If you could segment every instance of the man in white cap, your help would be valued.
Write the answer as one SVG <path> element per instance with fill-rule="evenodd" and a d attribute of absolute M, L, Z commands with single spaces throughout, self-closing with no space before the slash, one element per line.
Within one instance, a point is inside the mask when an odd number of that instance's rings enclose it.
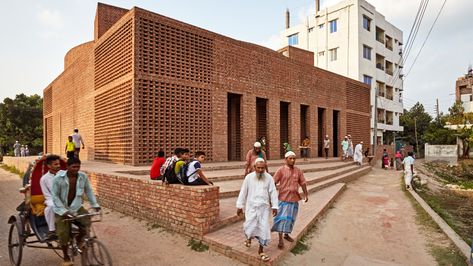
<path fill-rule="evenodd" d="M 362 147 L 363 141 L 359 141 L 361 142 L 355 146 L 354 156 L 354 160 L 358 165 L 362 165 L 362 159 L 363 161 L 362 152 Z"/>
<path fill-rule="evenodd" d="M 273 226 L 271 230 L 279 233 L 279 241 L 278 246 L 281 250 L 284 246 L 283 234 L 285 239 L 290 242 L 295 241 L 289 235 L 292 231 L 294 226 L 298 211 L 299 204 L 298 203 L 301 199 L 299 192 L 299 186 L 302 187 L 304 194 L 305 202 L 308 202 L 308 193 L 303 171 L 296 167 L 295 168 L 296 154 L 289 150 L 285 155 L 285 165 L 279 168 L 273 177 L 278 189 L 279 197 L 278 215 L 274 219 Z"/>
<path fill-rule="evenodd" d="M 266 153 L 262 150 L 262 146 L 260 142 L 255 142 L 253 146 L 253 149 L 249 150 L 246 156 L 245 172 L 244 174 L 245 176 L 252 172 L 254 170 L 253 167 L 256 159 L 259 158 L 263 159 L 266 163 Z M 268 171 L 267 165 L 265 163 L 266 167 L 266 171 Z"/>
<path fill-rule="evenodd" d="M 255 171 L 247 175 L 246 176 L 242 185 L 236 205 L 237 209 L 237 215 L 243 215 L 243 207 L 245 214 L 244 231 L 246 239 L 244 243 L 247 247 L 251 247 L 251 240 L 255 237 L 259 243 L 259 248 L 258 253 L 262 261 L 269 261 L 270 259 L 268 255 L 263 252 L 263 247 L 268 245 L 270 238 L 270 214 L 272 209 L 272 215 L 276 217 L 278 210 L 278 196 L 274 181 L 271 175 L 266 172 L 266 162 L 261 158 L 257 158 L 254 163 Z"/>

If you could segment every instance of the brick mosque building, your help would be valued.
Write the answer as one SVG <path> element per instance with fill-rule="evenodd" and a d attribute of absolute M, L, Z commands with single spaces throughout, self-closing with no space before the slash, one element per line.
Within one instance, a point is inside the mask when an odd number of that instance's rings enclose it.
<path fill-rule="evenodd" d="M 63 72 L 44 89 L 44 153 L 64 154 L 64 142 L 74 129 L 78 127 L 87 147 L 81 153 L 81 159 L 107 161 L 123 164 L 136 165 L 148 165 L 161 147 L 168 153 L 175 147 L 189 147 L 192 151 L 204 150 L 212 161 L 242 160 L 256 139 L 265 136 L 267 140 L 269 159 L 278 159 L 283 155 L 282 143 L 288 142 L 296 149 L 306 135 L 312 139 L 311 157 L 321 156 L 323 136 L 328 134 L 337 148 L 341 138 L 349 132 L 357 142 L 369 143 L 370 117 L 370 90 L 366 84 L 313 67 L 314 53 L 287 46 L 278 52 L 257 45 L 232 39 L 137 7 L 128 10 L 99 3 L 96 10 L 94 40 L 72 48 L 65 56 Z M 332 150 L 330 155 L 339 156 L 339 149 Z"/>

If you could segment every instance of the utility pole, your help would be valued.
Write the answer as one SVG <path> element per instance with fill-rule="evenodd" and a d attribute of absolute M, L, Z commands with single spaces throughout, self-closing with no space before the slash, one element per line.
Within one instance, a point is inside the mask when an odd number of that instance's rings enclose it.
<path fill-rule="evenodd" d="M 415 135 L 416 145 L 416 149 L 417 155 L 416 158 L 420 158 L 418 157 L 417 156 L 420 156 L 419 152 L 419 148 L 417 134 L 416 118 L 417 117 L 414 117 L 415 127 Z"/>
<path fill-rule="evenodd" d="M 377 140 L 377 108 L 378 102 L 377 104 L 378 94 L 378 87 L 375 87 L 375 95 L 374 112 L 374 121 L 373 138 L 373 156 L 376 156 Z M 376 158 L 375 159 L 376 161 Z"/>

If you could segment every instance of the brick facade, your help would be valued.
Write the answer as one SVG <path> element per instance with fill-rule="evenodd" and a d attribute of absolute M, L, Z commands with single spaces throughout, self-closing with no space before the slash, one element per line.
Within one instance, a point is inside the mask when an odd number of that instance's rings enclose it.
<path fill-rule="evenodd" d="M 236 40 L 138 8 L 127 10 L 100 4 L 97 9 L 94 40 L 68 52 L 65 71 L 45 89 L 45 151 L 62 154 L 67 135 L 77 126 L 85 139 L 86 147 L 81 158 L 135 165 L 145 165 L 151 162 L 157 150 L 163 148 L 168 155 L 175 146 L 189 147 L 192 151 L 204 150 L 211 161 L 241 160 L 254 141 L 266 134 L 270 159 L 281 158 L 282 142 L 288 142 L 296 150 L 305 134 L 312 139 L 311 156 L 316 157 L 324 135 L 340 139 L 349 132 L 356 142 L 362 140 L 369 144 L 370 95 L 368 85 L 313 67 L 313 54 L 293 47 L 288 47 L 278 52 L 253 44 Z M 335 124 L 339 131 L 334 131 Z"/>

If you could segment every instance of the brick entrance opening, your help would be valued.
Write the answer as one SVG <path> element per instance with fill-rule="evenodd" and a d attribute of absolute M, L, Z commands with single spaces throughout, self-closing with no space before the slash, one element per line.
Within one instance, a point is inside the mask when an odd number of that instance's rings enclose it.
<path fill-rule="evenodd" d="M 236 94 L 228 93 L 227 99 L 228 115 L 227 113 L 228 136 L 228 161 L 238 161 L 242 159 L 241 156 L 241 101 L 242 95 Z"/>
<path fill-rule="evenodd" d="M 326 109 L 324 108 L 318 108 L 318 112 L 317 110 L 318 116 L 318 155 L 319 157 L 323 157 L 323 140 L 325 137 L 326 128 L 325 127 L 326 122 L 325 124 L 326 116 L 325 118 Z"/>
<path fill-rule="evenodd" d="M 310 139 L 309 132 L 310 125 L 309 114 L 309 106 L 307 105 L 301 105 L 300 108 L 300 142 L 302 143 L 303 140 L 307 137 L 309 137 Z"/>
<path fill-rule="evenodd" d="M 280 146 L 281 144 L 280 154 L 281 158 L 284 158 L 285 152 L 284 145 L 282 144 L 286 143 L 289 143 L 289 107 L 290 103 L 284 102 L 280 102 Z"/>
<path fill-rule="evenodd" d="M 333 124 L 333 134 L 332 139 L 333 155 L 334 157 L 338 157 L 339 143 L 339 128 L 340 118 L 339 120 L 340 115 L 340 111 L 334 110 L 333 113 L 333 120 L 332 118 Z"/>
<path fill-rule="evenodd" d="M 268 144 L 268 123 L 267 119 L 268 115 L 267 112 L 268 100 L 266 99 L 260 98 L 256 98 L 256 135 L 258 140 L 262 138 L 264 136 L 266 140 L 266 144 Z M 269 156 L 269 151 L 270 150 L 266 149 L 266 155 Z"/>

